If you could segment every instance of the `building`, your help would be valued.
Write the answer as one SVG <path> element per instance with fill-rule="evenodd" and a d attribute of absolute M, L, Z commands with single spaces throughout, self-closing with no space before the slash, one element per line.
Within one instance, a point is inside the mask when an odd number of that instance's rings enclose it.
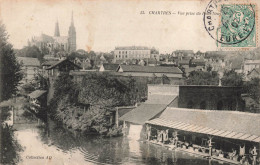
<path fill-rule="evenodd" d="M 191 60 L 190 59 L 186 60 L 188 59 L 185 59 L 178 61 L 178 65 L 184 68 L 185 68 L 185 69 L 190 67 L 190 62 Z"/>
<path fill-rule="evenodd" d="M 244 73 L 247 74 L 251 71 L 256 68 L 260 68 L 260 60 L 245 60 L 244 63 L 244 68 L 243 66 L 244 70 Z"/>
<path fill-rule="evenodd" d="M 53 98 L 54 92 L 54 83 L 55 81 L 61 73 L 66 73 L 70 74 L 68 73 L 72 70 L 80 71 L 78 70 L 82 69 L 81 67 L 75 64 L 69 60 L 67 59 L 63 59 L 65 60 L 61 60 L 54 63 L 50 66 L 45 69 L 45 70 L 48 74 L 49 86 L 47 98 L 47 104 Z"/>
<path fill-rule="evenodd" d="M 194 109 L 176 108 L 168 107 L 157 117 L 145 122 L 146 124 L 146 137 L 149 142 L 168 147 L 181 151 L 226 162 L 234 164 L 242 164 L 247 160 L 251 160 L 252 164 L 256 164 L 257 160 L 259 159 L 260 133 L 258 126 L 260 123 L 260 114 L 255 114 L 242 112 L 228 111 L 222 111 L 202 110 Z"/>
<path fill-rule="evenodd" d="M 205 63 L 204 59 L 200 58 L 202 59 L 192 59 L 191 62 L 191 66 L 196 68 L 198 70 L 204 70 L 205 68 Z"/>
<path fill-rule="evenodd" d="M 154 53 L 152 55 L 151 52 L 151 48 L 139 46 L 129 46 L 127 47 L 116 47 L 114 51 L 114 58 L 115 60 L 126 59 L 137 59 L 154 58 L 158 58 L 158 55 Z"/>
<path fill-rule="evenodd" d="M 254 68 L 254 69 L 250 71 L 247 75 L 246 81 L 247 80 L 249 80 L 253 78 L 260 78 L 260 68 Z"/>
<path fill-rule="evenodd" d="M 18 62 L 22 65 L 21 69 L 23 73 L 23 77 L 22 81 L 21 79 L 22 83 L 27 83 L 33 80 L 34 80 L 35 75 L 39 72 L 40 67 L 40 63 L 38 59 L 37 58 L 23 57 L 17 57 Z"/>
<path fill-rule="evenodd" d="M 53 65 L 59 61 L 57 60 L 48 60 L 50 61 L 45 61 L 45 62 L 41 64 L 42 68 L 42 75 L 46 77 L 48 77 L 48 70 L 46 70 L 47 68 Z"/>
<path fill-rule="evenodd" d="M 189 86 L 183 85 L 157 85 L 148 84 L 148 97 L 147 101 L 135 109 L 121 117 L 120 119 L 127 122 L 137 124 L 144 124 L 145 120 L 149 120 L 154 117 L 161 112 L 167 107 L 187 108 L 192 109 L 219 110 L 231 110 L 242 111 L 244 108 L 244 103 L 241 97 L 242 88 L 236 87 L 232 87 L 210 86 L 201 86 L 193 85 Z"/>
<path fill-rule="evenodd" d="M 72 70 L 77 70 L 82 69 L 82 68 L 74 63 L 67 59 L 63 59 L 65 60 L 61 60 L 54 63 L 50 66 L 47 68 L 46 69 L 48 72 L 49 79 L 50 77 L 54 78 L 58 77 L 62 72 L 70 73 L 68 72 Z"/>
<path fill-rule="evenodd" d="M 103 64 L 102 64 L 99 70 L 101 72 L 106 72 L 107 71 L 112 72 L 116 72 L 119 66 L 119 64 L 115 64 L 105 63 Z"/>
<path fill-rule="evenodd" d="M 242 157 L 251 154 L 254 161 L 259 153 L 260 133 L 258 128 L 260 116 L 259 114 L 255 114 L 243 112 L 239 112 L 236 110 L 242 110 L 241 93 L 241 89 L 234 87 L 204 86 L 185 86 L 163 85 L 148 85 L 148 100 L 136 108 L 119 118 L 123 123 L 124 133 L 129 134 L 138 125 L 141 127 L 136 134 L 140 134 L 140 138 L 145 137 L 151 143 L 172 149 L 209 158 L 222 160 L 226 162 L 238 164 Z M 230 155 L 235 151 L 238 153 L 244 151 L 240 158 L 236 154 Z"/>
<path fill-rule="evenodd" d="M 173 78 L 180 79 L 184 78 L 182 76 L 183 72 L 178 68 L 176 67 L 172 67 L 154 66 L 147 66 L 129 65 L 120 65 L 118 68 L 117 72 L 123 75 L 130 75 L 136 77 L 154 77 L 152 76 L 161 77 L 166 76 L 169 78 Z"/>
<path fill-rule="evenodd" d="M 173 52 L 172 55 L 179 58 L 181 60 L 186 57 L 190 57 L 190 58 L 194 56 L 194 54 L 193 50 L 177 50 Z"/>
<path fill-rule="evenodd" d="M 55 27 L 54 36 L 50 36 L 45 34 L 41 34 L 41 36 L 35 36 L 29 41 L 28 42 L 28 46 L 33 46 L 33 45 L 37 46 L 40 50 L 46 54 L 54 54 L 60 51 L 61 52 L 71 52 L 76 51 L 76 32 L 74 24 L 73 15 L 73 13 L 72 12 L 71 23 L 68 33 L 68 36 L 61 36 L 60 33 L 58 20 L 55 25 Z"/>

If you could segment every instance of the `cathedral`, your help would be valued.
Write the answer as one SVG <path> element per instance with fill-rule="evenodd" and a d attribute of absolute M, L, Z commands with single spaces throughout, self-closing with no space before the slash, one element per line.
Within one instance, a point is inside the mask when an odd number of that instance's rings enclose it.
<path fill-rule="evenodd" d="M 71 20 L 71 24 L 69 28 L 68 35 L 69 36 L 61 36 L 60 33 L 58 20 L 55 25 L 55 27 L 54 36 L 50 36 L 45 34 L 41 34 L 41 36 L 36 36 L 32 37 L 31 41 L 28 41 L 28 46 L 36 46 L 45 54 L 55 54 L 58 52 L 70 53 L 71 52 L 76 51 L 76 32 L 74 24 L 73 14 L 72 12 Z"/>

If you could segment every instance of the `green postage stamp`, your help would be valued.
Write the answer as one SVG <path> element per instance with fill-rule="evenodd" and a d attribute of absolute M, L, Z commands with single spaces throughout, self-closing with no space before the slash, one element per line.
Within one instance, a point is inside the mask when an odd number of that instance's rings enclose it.
<path fill-rule="evenodd" d="M 236 3 L 236 1 L 232 1 L 224 0 L 226 1 L 218 0 L 212 0 L 207 7 L 204 16 L 204 24 L 207 31 L 212 38 L 216 40 L 216 43 L 219 48 L 227 49 L 248 48 L 255 48 L 257 45 L 257 17 L 256 4 L 252 4 L 246 1 Z"/>

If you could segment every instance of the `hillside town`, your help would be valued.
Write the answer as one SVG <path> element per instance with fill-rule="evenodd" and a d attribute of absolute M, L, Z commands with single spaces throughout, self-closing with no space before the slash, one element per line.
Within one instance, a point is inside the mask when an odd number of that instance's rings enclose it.
<path fill-rule="evenodd" d="M 11 54 L 16 68 L 15 72 L 8 71 L 9 62 L 2 66 L 9 76 L 13 74 L 16 80 L 2 80 L 4 89 L 8 94 L 1 96 L 1 117 L 3 118 L 5 111 L 11 110 L 10 119 L 2 122 L 2 128 L 8 135 L 8 130 L 12 129 L 17 131 L 26 129 L 20 125 L 29 122 L 34 122 L 41 131 L 39 137 L 48 147 L 53 145 L 64 149 L 79 148 L 77 138 L 83 138 L 79 145 L 95 145 L 95 140 L 83 140 L 92 135 L 108 138 L 129 137 L 136 140 L 143 140 L 145 145 L 149 145 L 150 149 L 159 154 L 154 156 L 156 160 L 155 164 L 164 163 L 168 160 L 163 154 L 165 149 L 171 153 L 170 163 L 174 163 L 177 156 L 172 153 L 188 153 L 187 160 L 197 159 L 208 162 L 210 160 L 223 162 L 229 164 L 245 164 L 256 165 L 260 163 L 259 151 L 260 137 L 259 127 L 260 123 L 260 47 L 247 51 L 210 51 L 176 50 L 173 44 L 171 53 L 160 52 L 159 48 L 142 45 L 115 45 L 114 49 L 108 52 L 87 51 L 82 49 L 77 49 L 76 37 L 77 39 L 76 27 L 72 13 L 68 36 L 61 36 L 58 21 L 56 22 L 53 36 L 42 33 L 41 36 L 32 37 L 24 48 L 20 49 L 9 48 L 5 37 L 1 38 L 1 56 Z M 87 160 L 104 163 L 117 164 L 124 161 L 122 157 L 116 156 L 125 148 L 123 139 L 120 143 L 116 143 L 115 159 L 105 163 L 105 158 L 90 156 Z M 16 90 L 12 91 L 8 88 L 13 81 L 17 81 L 15 85 Z M 3 163 L 9 162 L 8 157 L 3 157 Z M 58 140 L 63 138 L 67 141 L 64 144 Z M 5 30 L 2 24 L 0 33 Z M 93 155 L 99 149 L 93 149 Z M 150 164 L 152 160 L 147 160 L 146 164 Z M 201 157 L 196 158 L 189 154 Z M 15 158 L 19 157 L 13 152 Z M 134 147 L 129 144 L 128 148 Z M 17 151 L 22 152 L 22 148 Z M 106 146 L 112 148 L 115 146 Z"/>

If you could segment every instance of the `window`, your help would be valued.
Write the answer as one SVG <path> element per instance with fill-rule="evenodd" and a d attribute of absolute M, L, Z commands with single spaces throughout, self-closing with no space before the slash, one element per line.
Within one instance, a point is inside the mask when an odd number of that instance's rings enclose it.
<path fill-rule="evenodd" d="M 206 102 L 204 101 L 203 100 L 200 104 L 200 109 L 206 109 Z"/>
<path fill-rule="evenodd" d="M 119 51 L 119 54 L 121 54 L 121 51 Z"/>

